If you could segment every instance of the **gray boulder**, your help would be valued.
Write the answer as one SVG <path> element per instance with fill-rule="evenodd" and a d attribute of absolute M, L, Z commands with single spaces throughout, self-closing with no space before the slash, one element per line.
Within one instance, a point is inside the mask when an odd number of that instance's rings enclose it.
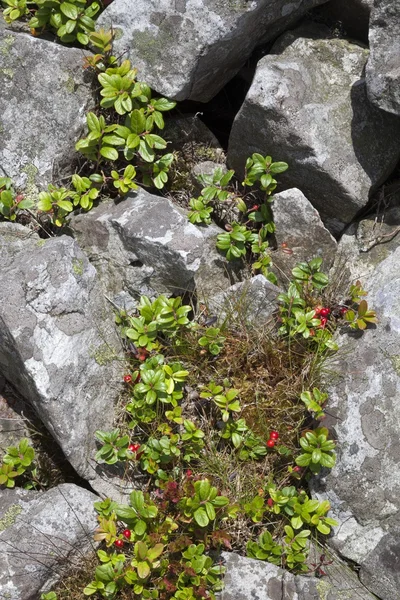
<path fill-rule="evenodd" d="M 286 285 L 291 276 L 291 271 L 296 264 L 301 261 L 308 261 L 315 257 L 321 257 L 323 261 L 323 269 L 328 269 L 332 266 L 335 256 L 337 245 L 336 241 L 324 226 L 317 211 L 299 189 L 291 189 L 274 195 L 274 201 L 272 206 L 275 228 L 276 250 L 272 253 L 275 275 Z"/>
<path fill-rule="evenodd" d="M 374 594 L 386 600 L 397 600 L 400 587 L 400 547 L 399 540 L 400 482 L 399 471 L 400 449 L 400 412 L 398 400 L 400 392 L 400 246 L 379 264 L 364 284 L 369 292 L 367 299 L 370 306 L 376 310 L 379 321 L 377 326 L 369 328 L 362 334 L 349 335 L 343 331 L 337 338 L 340 348 L 339 353 L 329 365 L 329 424 L 333 425 L 338 439 L 338 460 L 334 469 L 315 483 L 315 491 L 318 496 L 327 498 L 331 503 L 334 518 L 338 518 L 339 524 L 330 542 L 341 554 L 360 565 L 360 578 Z"/>
<path fill-rule="evenodd" d="M 211 315 L 216 315 L 220 324 L 228 317 L 230 323 L 238 322 L 259 327 L 267 325 L 271 320 L 272 315 L 278 309 L 277 296 L 283 291 L 270 282 L 262 275 L 258 275 L 246 280 L 235 284 L 223 292 L 210 297 L 207 301 L 207 308 Z"/>
<path fill-rule="evenodd" d="M 187 99 L 207 102 L 235 75 L 248 58 L 257 44 L 274 38 L 290 23 L 318 4 L 322 4 L 326 0 L 302 0 L 295 2 L 284 0 L 251 0 L 178 0 L 172 3 L 168 0 L 136 0 L 134 11 L 129 0 L 114 0 L 97 20 L 98 26 L 108 28 L 112 25 L 117 34 L 113 49 L 116 55 L 125 54 L 139 70 L 139 77 L 159 93 L 177 100 Z"/>
<path fill-rule="evenodd" d="M 93 504 L 98 498 L 90 492 L 71 484 L 63 484 L 44 493 L 16 489 L 0 491 L 0 597 L 9 600 L 28 600 L 39 597 L 40 591 L 48 591 L 48 585 L 54 582 L 63 571 L 76 569 L 81 566 L 83 558 L 93 550 L 93 533 L 97 523 L 96 515 Z"/>
<path fill-rule="evenodd" d="M 370 194 L 390 173 L 396 164 L 400 150 L 399 138 L 400 121 L 370 105 L 366 96 L 363 71 L 368 54 L 366 49 L 341 39 L 327 39 L 327 29 L 313 25 L 287 33 L 276 42 L 270 54 L 259 61 L 254 79 L 243 105 L 234 122 L 229 142 L 228 165 L 239 173 L 243 172 L 246 158 L 254 152 L 273 155 L 274 160 L 287 161 L 290 169 L 278 177 L 284 187 L 298 187 L 319 211 L 322 218 L 331 231 L 340 231 L 367 202 Z"/>
<path fill-rule="evenodd" d="M 5 377 L 33 407 L 40 418 L 59 444 L 68 459 L 80 475 L 90 480 L 96 477 L 91 461 L 95 446 L 94 433 L 96 429 L 111 429 L 113 421 L 113 402 L 119 394 L 121 374 L 118 360 L 121 347 L 115 329 L 112 311 L 105 301 L 97 280 L 95 270 L 73 239 L 65 236 L 42 240 L 22 226 L 7 223 L 0 225 L 0 245 L 2 258 L 0 269 L 0 371 Z"/>
<path fill-rule="evenodd" d="M 161 293 L 178 294 L 195 291 L 202 298 L 230 286 L 234 275 L 231 267 L 215 248 L 216 235 L 221 231 L 217 226 L 197 227 L 189 222 L 186 214 L 165 198 L 150 194 L 142 188 L 117 204 L 112 201 L 103 203 L 89 213 L 75 217 L 71 221 L 71 227 L 80 244 L 98 270 L 106 288 L 115 303 L 119 303 L 121 297 L 129 302 L 143 294 L 153 296 Z"/>
<path fill-rule="evenodd" d="M 223 552 L 223 556 L 226 562 L 227 571 L 225 578 L 225 587 L 222 593 L 222 600 L 322 600 L 361 600 L 374 600 L 374 596 L 360 583 L 355 573 L 344 563 L 330 553 L 327 554 L 327 559 L 333 560 L 333 564 L 322 567 L 327 576 L 320 579 L 312 576 L 297 576 L 270 563 L 242 557 L 234 553 Z"/>
<path fill-rule="evenodd" d="M 18 188 L 25 191 L 26 196 L 36 200 L 39 187 L 43 187 L 52 181 L 54 175 L 63 172 L 64 167 L 69 167 L 68 172 L 76 155 L 74 149 L 75 144 L 83 128 L 87 111 L 94 105 L 94 91 L 92 87 L 92 78 L 89 73 L 83 70 L 83 59 L 85 54 L 79 49 L 66 47 L 22 33 L 18 33 L 5 29 L 3 24 L 0 28 L 0 54 L 1 58 L 0 79 L 0 146 L 2 150 L 0 174 L 11 177 Z"/>
<path fill-rule="evenodd" d="M 390 113 L 400 115 L 400 8 L 398 0 L 374 0 L 373 8 L 371 14 L 369 34 L 370 54 L 366 69 L 366 78 L 368 97 L 378 107 Z"/>

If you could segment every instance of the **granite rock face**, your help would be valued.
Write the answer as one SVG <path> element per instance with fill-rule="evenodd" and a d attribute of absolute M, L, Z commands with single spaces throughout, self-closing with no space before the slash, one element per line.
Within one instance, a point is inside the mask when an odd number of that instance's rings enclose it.
<path fill-rule="evenodd" d="M 328 575 L 321 579 L 314 577 L 296 576 L 270 563 L 242 557 L 234 553 L 223 552 L 223 556 L 226 562 L 227 570 L 225 578 L 225 587 L 222 593 L 222 600 L 322 600 L 367 600 L 374 600 L 374 596 L 360 583 L 355 573 L 346 565 L 333 556 L 328 556 L 334 563 L 324 569 Z"/>
<path fill-rule="evenodd" d="M 2 150 L 0 176 L 5 175 L 12 178 L 17 188 L 24 190 L 26 196 L 36 201 L 39 189 L 53 181 L 53 176 L 62 173 L 67 166 L 69 174 L 76 156 L 74 148 L 85 123 L 86 114 L 94 104 L 94 92 L 91 75 L 83 70 L 84 53 L 80 49 L 70 48 L 25 34 L 9 31 L 0 23 L 0 146 Z"/>
<path fill-rule="evenodd" d="M 399 470 L 400 450 L 400 412 L 398 400 L 400 393 L 400 246 L 382 261 L 363 283 L 369 293 L 367 299 L 370 306 L 376 310 L 379 321 L 378 326 L 367 329 L 364 333 L 352 335 L 342 333 L 337 338 L 340 348 L 338 355 L 329 365 L 329 386 L 330 398 L 328 408 L 338 441 L 338 458 L 336 467 L 314 485 L 318 497 L 323 496 L 331 502 L 334 517 L 340 521 L 330 542 L 342 555 L 360 564 L 360 577 L 371 592 L 386 600 L 397 600 L 400 587 L 400 546 L 399 542 L 400 482 Z"/>
<path fill-rule="evenodd" d="M 2 259 L 0 269 L 1 286 L 0 291 L 0 371 L 5 377 L 31 405 L 61 447 L 65 455 L 80 475 L 92 481 L 95 475 L 91 462 L 95 448 L 94 433 L 96 429 L 111 428 L 113 421 L 113 402 L 119 391 L 120 366 L 116 360 L 120 351 L 120 345 L 115 329 L 112 311 L 105 301 L 97 280 L 96 271 L 72 238 L 64 236 L 43 240 L 20 225 L 4 223 L 0 225 L 0 244 Z"/>
<path fill-rule="evenodd" d="M 370 22 L 369 34 L 370 54 L 366 69 L 366 79 L 368 96 L 371 102 L 380 108 L 390 113 L 400 115 L 400 38 L 399 34 L 400 26 L 400 8 L 397 0 L 374 0 Z"/>
<path fill-rule="evenodd" d="M 298 187 L 319 211 L 323 220 L 330 230 L 338 232 L 366 205 L 370 194 L 390 173 L 396 164 L 400 151 L 399 135 L 400 120 L 373 107 L 368 101 L 363 73 L 368 54 L 366 49 L 342 39 L 329 39 L 327 29 L 313 25 L 288 32 L 277 41 L 270 54 L 260 60 L 250 89 L 233 125 L 229 143 L 228 166 L 242 174 L 246 158 L 254 152 L 271 155 L 273 159 L 287 162 L 290 168 L 278 178 L 285 187 Z"/>
<path fill-rule="evenodd" d="M 90 492 L 72 484 L 63 484 L 44 493 L 16 489 L 0 491 L 0 597 L 9 600 L 29 600 L 39 597 L 40 591 L 47 591 L 46 584 L 54 582 L 63 570 L 77 568 L 81 565 L 83 557 L 93 550 L 92 536 L 97 523 L 96 514 L 93 504 L 97 497 Z"/>
<path fill-rule="evenodd" d="M 204 298 L 216 291 L 225 289 L 231 285 L 234 274 L 231 267 L 215 247 L 216 237 L 221 231 L 216 225 L 204 228 L 192 225 L 184 212 L 179 210 L 168 200 L 140 189 L 118 204 L 111 201 L 101 205 L 87 214 L 73 217 L 72 228 L 79 243 L 98 270 L 106 288 L 117 304 L 124 299 L 129 303 L 142 294 L 153 296 L 160 293 L 179 294 L 196 291 L 199 296 Z"/>
<path fill-rule="evenodd" d="M 298 262 L 310 260 L 315 257 L 323 258 L 323 270 L 329 269 L 332 265 L 335 257 L 337 246 L 336 241 L 322 223 L 318 212 L 298 189 L 291 189 L 274 195 L 274 201 L 272 206 L 275 228 L 276 249 L 272 254 L 275 275 L 285 284 L 291 277 L 291 271 Z"/>
<path fill-rule="evenodd" d="M 180 0 L 137 0 L 133 11 L 130 0 L 114 0 L 98 18 L 98 25 L 107 29 L 112 25 L 118 34 L 114 44 L 114 53 L 119 54 L 124 53 L 139 70 L 139 79 L 145 81 L 159 93 L 177 100 L 187 99 L 207 102 L 234 76 L 245 62 L 257 44 L 274 38 L 290 23 L 318 4 L 322 4 L 326 0 L 299 0 L 295 2 L 284 0 Z"/>
<path fill-rule="evenodd" d="M 279 288 L 270 282 L 262 275 L 258 275 L 246 280 L 235 284 L 223 292 L 210 297 L 207 302 L 208 310 L 213 314 L 215 314 L 220 322 L 224 321 L 228 316 L 233 323 L 237 319 L 242 323 L 252 326 L 256 325 L 259 327 L 267 325 L 271 320 L 272 315 L 278 309 L 277 296 L 283 291 Z"/>

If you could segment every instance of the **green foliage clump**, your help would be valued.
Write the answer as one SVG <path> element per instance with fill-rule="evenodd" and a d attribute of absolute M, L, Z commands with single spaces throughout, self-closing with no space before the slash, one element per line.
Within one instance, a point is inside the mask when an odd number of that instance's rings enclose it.
<path fill-rule="evenodd" d="M 34 463 L 35 453 L 27 438 L 22 438 L 17 446 L 11 446 L 6 449 L 6 453 L 3 457 L 0 467 L 0 486 L 4 486 L 8 488 L 14 488 L 17 483 L 22 482 L 25 489 L 31 489 L 35 487 L 37 482 L 36 477 L 37 473 Z"/>
<path fill-rule="evenodd" d="M 270 156 L 264 157 L 256 152 L 246 162 L 245 175 L 241 190 L 233 184 L 234 170 L 229 170 L 225 174 L 221 168 L 217 168 L 212 175 L 201 175 L 198 179 L 204 186 L 199 197 L 190 199 L 189 204 L 190 210 L 188 216 L 190 222 L 194 224 L 211 224 L 211 214 L 221 209 L 222 205 L 227 205 L 233 208 L 240 217 L 240 221 L 235 220 L 226 225 L 227 233 L 218 234 L 216 247 L 223 252 L 228 260 L 243 260 L 250 255 L 252 259 L 252 271 L 261 273 L 273 283 L 277 282 L 276 276 L 270 269 L 272 262 L 269 250 L 268 234 L 275 232 L 270 204 L 273 200 L 272 193 L 278 184 L 273 175 L 284 172 L 289 166 L 283 162 L 273 162 Z M 257 204 L 253 204 L 257 195 L 262 194 L 262 201 Z"/>
<path fill-rule="evenodd" d="M 23 198 L 23 195 L 17 195 L 14 190 L 11 179 L 7 177 L 0 177 L 0 213 L 4 219 L 12 221 L 16 220 L 19 211 L 33 208 L 34 204 L 32 200 Z"/>

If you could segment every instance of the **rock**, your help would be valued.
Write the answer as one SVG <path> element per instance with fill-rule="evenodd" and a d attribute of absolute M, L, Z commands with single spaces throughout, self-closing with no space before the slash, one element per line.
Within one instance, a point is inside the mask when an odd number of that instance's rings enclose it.
<path fill-rule="evenodd" d="M 374 600 L 374 596 L 360 583 L 355 573 L 343 562 L 329 554 L 327 558 L 334 561 L 332 565 L 322 567 L 328 576 L 321 578 L 306 576 L 297 576 L 270 563 L 242 557 L 234 553 L 223 552 L 223 557 L 226 562 L 227 571 L 224 579 L 225 587 L 222 593 L 222 600 L 319 600 L 323 598 L 327 600 Z"/>
<path fill-rule="evenodd" d="M 65 236 L 42 240 L 20 225 L 0 223 L 0 244 L 2 259 L 0 269 L 1 286 L 0 291 L 0 372 L 33 407 L 42 421 L 61 447 L 65 455 L 79 474 L 92 481 L 96 476 L 91 462 L 95 446 L 94 433 L 96 429 L 111 429 L 113 422 L 113 402 L 119 394 L 120 367 L 118 362 L 121 346 L 115 329 L 112 311 L 106 303 L 96 278 L 96 271 L 72 238 Z"/>
<path fill-rule="evenodd" d="M 399 137 L 400 121 L 370 105 L 366 96 L 365 83 L 362 74 L 369 51 L 342 39 L 327 39 L 326 29 L 314 25 L 286 33 L 273 47 L 271 53 L 259 61 L 254 79 L 245 101 L 234 122 L 229 142 L 228 165 L 241 175 L 247 157 L 254 152 L 271 155 L 275 161 L 287 161 L 290 169 L 277 177 L 285 188 L 298 187 L 319 211 L 322 218 L 331 231 L 340 231 L 368 201 L 369 194 L 390 174 L 397 162 L 400 150 Z"/>
<path fill-rule="evenodd" d="M 125 54 L 139 70 L 139 79 L 145 81 L 160 94 L 178 100 L 188 99 L 207 102 L 236 74 L 249 57 L 257 44 L 274 38 L 290 23 L 318 4 L 322 4 L 325 0 L 301 0 L 297 2 L 260 0 L 178 0 L 172 4 L 169 0 L 137 0 L 132 12 L 130 0 L 114 0 L 99 17 L 96 24 L 107 29 L 112 25 L 117 34 L 112 51 L 118 55 Z"/>
<path fill-rule="evenodd" d="M 330 422 L 333 426 L 338 442 L 337 464 L 333 470 L 314 483 L 317 496 L 326 498 L 331 502 L 333 517 L 338 519 L 339 525 L 329 542 L 345 557 L 359 563 L 361 579 L 375 595 L 386 600 L 397 600 L 400 587 L 400 549 L 399 538 L 400 482 L 398 465 L 400 458 L 400 410 L 398 400 L 400 392 L 400 246 L 379 264 L 364 285 L 369 293 L 367 298 L 369 306 L 376 310 L 379 321 L 377 327 L 371 327 L 361 334 L 348 335 L 344 331 L 338 335 L 339 352 L 329 365 L 329 403 L 327 407 Z"/>
<path fill-rule="evenodd" d="M 374 0 L 331 0 L 313 11 L 319 17 L 334 23 L 341 27 L 344 31 L 344 35 L 359 40 L 368 45 L 369 19 Z"/>
<path fill-rule="evenodd" d="M 400 25 L 400 14 L 398 0 L 374 0 L 371 16 L 369 33 L 370 53 L 366 69 L 366 75 L 367 91 L 370 101 L 381 109 L 400 116 L 400 39 L 399 35 Z"/>
<path fill-rule="evenodd" d="M 89 213 L 75 217 L 71 221 L 71 227 L 81 246 L 99 270 L 108 294 L 114 299 L 122 292 L 136 299 L 142 294 L 153 296 L 161 293 L 174 294 L 181 294 L 187 291 L 196 293 L 203 298 L 207 297 L 216 290 L 223 290 L 230 286 L 234 274 L 232 268 L 217 251 L 215 245 L 216 235 L 222 231 L 217 226 L 197 227 L 189 222 L 186 215 L 175 206 L 168 199 L 150 194 L 140 188 L 136 193 L 131 193 L 121 202 L 117 204 L 111 201 L 100 205 Z"/>
<path fill-rule="evenodd" d="M 98 498 L 90 492 L 72 484 L 63 484 L 44 493 L 22 490 L 17 488 L 10 490 L 0 490 L 0 596 L 9 600 L 28 600 L 39 597 L 40 591 L 46 591 L 46 584 L 54 581 L 59 573 L 66 569 L 77 569 L 82 563 L 82 558 L 93 550 L 92 535 L 97 523 L 96 515 L 93 504 Z"/>
<path fill-rule="evenodd" d="M 237 283 L 232 286 L 225 291 L 209 298 L 207 302 L 207 308 L 211 315 L 216 315 L 219 322 L 223 322 L 229 315 L 229 323 L 237 321 L 241 323 L 260 326 L 267 325 L 270 320 L 273 313 L 278 308 L 277 297 L 282 291 L 282 290 L 270 282 L 262 275 L 258 275 L 248 280 Z"/>
<path fill-rule="evenodd" d="M 2 149 L 1 174 L 12 178 L 17 188 L 24 190 L 26 196 L 36 200 L 39 190 L 37 186 L 43 187 L 52 182 L 54 173 L 59 174 L 67 165 L 69 174 L 76 155 L 74 148 L 84 124 L 86 113 L 94 104 L 94 94 L 91 75 L 83 70 L 83 58 L 85 54 L 81 49 L 70 48 L 25 34 L 12 32 L 2 27 L 0 31 L 0 54 L 1 58 L 0 79 L 1 92 L 0 99 L 0 145 Z"/>
<path fill-rule="evenodd" d="M 398 248 L 400 237 L 400 208 L 393 206 L 382 211 L 378 210 L 375 214 L 370 215 L 357 223 L 352 224 L 343 234 L 338 244 L 338 248 L 332 273 L 332 279 L 340 277 L 343 281 L 353 282 L 360 278 L 362 283 L 366 283 L 378 265 Z"/>
<path fill-rule="evenodd" d="M 291 189 L 274 195 L 274 201 L 272 207 L 275 226 L 275 236 L 277 248 L 272 254 L 275 275 L 286 285 L 291 276 L 291 271 L 298 262 L 310 260 L 315 257 L 321 257 L 323 262 L 322 270 L 328 270 L 332 265 L 336 254 L 337 243 L 330 233 L 324 226 L 317 211 L 299 189 Z"/>

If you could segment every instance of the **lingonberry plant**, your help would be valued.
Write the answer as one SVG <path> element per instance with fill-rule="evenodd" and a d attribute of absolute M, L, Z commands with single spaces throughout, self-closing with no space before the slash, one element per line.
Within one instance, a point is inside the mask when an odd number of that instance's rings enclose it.
<path fill-rule="evenodd" d="M 262 274 L 275 284 L 278 280 L 270 269 L 272 262 L 269 250 L 268 234 L 273 233 L 274 229 L 270 204 L 273 200 L 272 193 L 278 184 L 273 175 L 284 172 L 289 166 L 283 162 L 273 162 L 270 156 L 265 157 L 255 152 L 246 162 L 245 177 L 240 189 L 237 184 L 233 184 L 234 171 L 230 170 L 225 173 L 218 167 L 212 175 L 201 175 L 198 179 L 205 186 L 198 198 L 191 198 L 189 204 L 190 210 L 188 216 L 191 223 L 198 224 L 211 224 L 211 214 L 221 212 L 221 206 L 228 207 L 228 212 L 232 213 L 235 218 L 225 226 L 227 233 L 218 234 L 216 247 L 223 252 L 228 260 L 243 260 L 247 255 L 252 259 L 252 271 Z"/>

